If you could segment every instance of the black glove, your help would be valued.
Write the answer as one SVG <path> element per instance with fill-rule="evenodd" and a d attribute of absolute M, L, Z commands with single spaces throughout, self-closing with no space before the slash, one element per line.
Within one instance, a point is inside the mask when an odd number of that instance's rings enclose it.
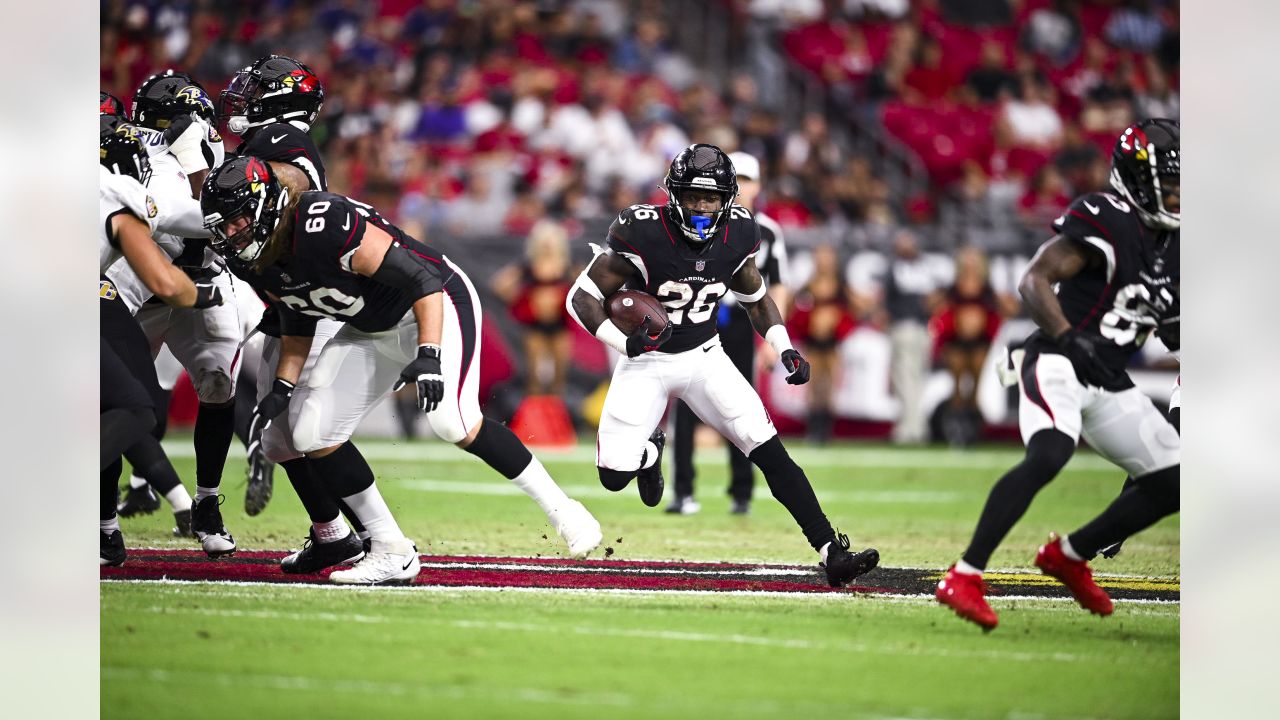
<path fill-rule="evenodd" d="M 1082 384 L 1104 387 L 1120 380 L 1117 372 L 1106 366 L 1100 356 L 1092 338 L 1082 334 L 1072 328 L 1056 338 L 1056 342 L 1064 354 L 1071 362 L 1076 375 Z"/>
<path fill-rule="evenodd" d="M 801 385 L 807 383 L 810 378 L 810 363 L 802 357 L 800 353 L 792 348 L 782 352 L 780 358 L 787 372 L 786 383 L 794 385 Z"/>
<path fill-rule="evenodd" d="M 440 359 L 441 351 L 438 345 L 425 344 L 419 346 L 417 357 L 401 372 L 399 380 L 393 388 L 393 391 L 398 391 L 410 382 L 416 383 L 417 391 L 418 409 L 426 414 L 436 409 L 444 395 L 444 385 Z"/>
<path fill-rule="evenodd" d="M 254 409 L 248 434 L 250 440 L 248 449 L 251 461 L 255 454 L 261 452 L 261 438 L 263 433 L 270 425 L 273 420 L 288 408 L 295 386 L 289 382 L 276 378 L 272 384 L 270 392 L 261 399 Z"/>
<path fill-rule="evenodd" d="M 183 113 L 175 116 L 170 122 L 169 126 L 165 128 L 162 134 L 166 144 L 170 145 L 186 132 L 195 119 L 191 113 Z"/>
<path fill-rule="evenodd" d="M 211 283 L 196 283 L 196 299 L 192 306 L 193 309 L 204 309 L 222 305 L 224 300 L 222 295 L 221 288 Z"/>
<path fill-rule="evenodd" d="M 647 314 L 644 319 L 636 329 L 628 338 L 626 348 L 628 357 L 633 358 L 639 355 L 656 350 L 669 340 L 673 332 L 673 326 L 669 321 L 663 330 L 655 337 L 650 337 L 648 330 L 651 323 L 651 319 Z"/>

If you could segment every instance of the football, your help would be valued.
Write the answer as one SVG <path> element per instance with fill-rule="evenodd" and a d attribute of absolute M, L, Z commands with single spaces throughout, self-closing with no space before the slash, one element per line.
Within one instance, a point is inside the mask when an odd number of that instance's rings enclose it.
<path fill-rule="evenodd" d="M 606 310 L 609 317 L 624 334 L 630 335 L 640 324 L 646 315 L 651 318 L 649 334 L 655 336 L 664 330 L 669 321 L 664 308 L 657 298 L 644 292 L 622 290 L 609 297 L 606 304 Z"/>

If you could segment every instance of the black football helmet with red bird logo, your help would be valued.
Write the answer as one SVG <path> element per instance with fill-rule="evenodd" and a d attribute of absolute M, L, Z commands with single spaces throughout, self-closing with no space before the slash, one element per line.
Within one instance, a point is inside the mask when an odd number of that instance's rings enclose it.
<path fill-rule="evenodd" d="M 282 219 L 290 199 L 289 190 L 278 181 L 268 162 L 253 156 L 240 156 L 229 160 L 213 170 L 205 180 L 200 199 L 205 227 L 214 234 L 210 244 L 216 252 L 226 257 L 234 256 L 245 262 L 256 260 Z M 242 217 L 248 219 L 248 224 L 228 234 L 228 225 Z"/>
<path fill-rule="evenodd" d="M 730 208 L 738 193 L 735 168 L 729 158 L 719 147 L 708 144 L 693 144 L 678 154 L 671 163 L 663 185 L 668 194 L 667 208 L 685 236 L 694 243 L 704 243 L 726 224 L 730 214 Z M 688 206 L 685 195 L 691 192 L 715 193 L 721 200 L 719 210 L 708 213 L 695 213 Z"/>
<path fill-rule="evenodd" d="M 227 129 L 243 137 L 256 128 L 275 123 L 290 122 L 302 123 L 309 130 L 319 113 L 324 99 L 323 87 L 318 77 L 304 64 L 287 56 L 271 55 L 260 59 L 235 74 L 220 97 L 221 113 L 227 120 Z"/>
<path fill-rule="evenodd" d="M 1180 127 L 1177 121 L 1165 119 L 1148 119 L 1131 126 L 1122 133 L 1113 150 L 1110 182 L 1113 188 L 1135 207 L 1143 223 L 1149 227 L 1161 230 L 1177 230 L 1180 226 Z"/>

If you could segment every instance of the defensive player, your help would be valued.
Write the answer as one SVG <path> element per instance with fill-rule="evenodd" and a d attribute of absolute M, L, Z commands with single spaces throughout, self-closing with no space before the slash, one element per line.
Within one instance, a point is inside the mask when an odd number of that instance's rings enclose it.
<path fill-rule="evenodd" d="M 739 186 L 738 204 L 753 212 L 760 234 L 760 246 L 755 255 L 755 262 L 775 304 L 779 308 L 786 307 L 786 291 L 784 276 L 787 266 L 787 255 L 781 227 L 773 220 L 755 210 L 755 200 L 760 192 L 762 180 L 759 160 L 743 151 L 729 154 Z M 675 456 L 675 494 L 665 512 L 676 514 L 694 514 L 701 508 L 694 498 L 693 439 L 697 418 L 683 401 L 677 400 L 675 406 L 673 449 Z M 717 324 L 725 351 L 737 369 L 751 382 L 756 362 L 754 330 L 746 312 L 739 308 L 733 293 L 723 296 L 717 310 Z M 730 483 L 728 493 L 732 499 L 731 513 L 740 515 L 749 513 L 755 480 L 752 463 L 735 445 L 729 444 Z"/>
<path fill-rule="evenodd" d="M 725 153 L 713 145 L 695 144 L 677 154 L 663 182 L 669 198 L 666 206 L 636 205 L 623 210 L 608 231 L 607 248 L 597 254 L 576 281 L 566 304 L 577 322 L 597 338 L 627 357 L 617 364 L 604 406 L 598 435 L 597 466 L 602 485 L 612 491 L 621 491 L 635 477 L 643 503 L 656 507 L 662 496 L 661 456 L 666 436 L 657 426 L 671 397 L 683 399 L 702 420 L 719 431 L 761 469 L 772 492 L 796 520 L 813 548 L 820 554 L 831 586 L 842 586 L 876 566 L 880 557 L 874 548 L 850 554 L 847 535 L 837 535 L 822 510 L 804 471 L 789 457 L 757 393 L 723 352 L 714 322 L 719 298 L 732 291 L 756 329 L 778 351 L 792 385 L 808 382 L 809 365 L 791 345 L 777 308 L 768 295 L 753 257 L 760 247 L 760 232 L 750 211 L 733 203 L 738 191 L 734 167 Z M 628 337 L 605 314 L 604 301 L 623 287 L 654 294 L 665 307 L 671 323 L 651 339 L 647 319 Z"/>
<path fill-rule="evenodd" d="M 235 552 L 234 537 L 226 530 L 218 505 L 221 478 L 234 430 L 234 396 L 241 331 L 234 291 L 220 259 L 207 248 L 208 231 L 199 226 L 176 233 L 166 242 L 177 265 L 196 281 L 216 284 L 227 301 L 219 307 L 203 310 L 174 308 L 150 299 L 125 267 L 115 268 L 109 275 L 125 296 L 148 338 L 154 357 L 165 344 L 186 370 L 200 399 L 194 434 L 197 489 L 191 511 L 191 529 L 207 554 L 215 558 Z M 149 150 L 154 172 L 149 187 L 192 206 L 194 217 L 201 215 L 192 188 L 199 189 L 199 181 L 224 155 L 221 138 L 211 124 L 215 120 L 214 106 L 204 89 L 187 74 L 170 70 L 147 78 L 136 91 L 131 113 L 135 133 Z M 130 496 L 122 506 L 122 512 L 130 512 Z M 180 512 L 180 499 L 174 513 Z"/>
<path fill-rule="evenodd" d="M 416 383 L 420 408 L 437 434 L 484 460 L 537 501 L 575 556 L 585 555 L 603 539 L 599 525 L 581 504 L 566 497 L 538 461 L 505 426 L 482 417 L 477 397 L 480 315 L 478 296 L 466 275 L 438 251 L 406 235 L 368 206 L 337 194 L 310 191 L 295 195 L 280 183 L 268 163 L 256 157 L 238 157 L 213 171 L 201 194 L 207 225 L 216 233 L 219 251 L 254 265 L 249 282 L 270 295 L 280 314 L 282 337 L 271 391 L 258 404 L 250 433 L 254 438 L 287 411 L 294 447 L 305 454 L 312 473 L 348 504 L 370 534 L 370 551 L 351 569 L 332 572 L 330 581 L 348 584 L 409 583 L 421 568 L 415 546 L 402 533 L 375 484 L 372 470 L 350 439 L 362 418 L 395 387 Z M 305 385 L 297 385 L 318 317 L 342 320 L 344 325 L 324 347 Z"/>
<path fill-rule="evenodd" d="M 122 454 L 148 435 L 160 410 L 153 403 L 155 376 L 146 339 L 113 283 L 104 274 L 123 257 L 147 288 L 167 303 L 181 307 L 210 307 L 221 302 L 220 291 L 211 285 L 197 285 L 173 264 L 152 238 L 152 232 L 175 219 L 143 187 L 152 172 L 145 152 L 139 142 L 104 116 L 100 134 L 100 322 L 100 446 L 101 460 L 100 565 L 120 565 L 127 557 L 116 514 L 116 501 Z"/>
<path fill-rule="evenodd" d="M 1178 122 L 1154 118 L 1126 128 L 1113 149 L 1111 183 L 1115 193 L 1091 193 L 1078 198 L 1053 225 L 1058 234 L 1038 250 L 1018 288 L 1038 328 L 1010 358 L 1020 391 L 1019 423 L 1027 454 L 1022 462 L 1006 473 L 992 489 L 968 549 L 937 586 L 936 598 L 960 615 L 989 631 L 999 623 L 984 597 L 982 573 L 992 552 L 1024 513 L 1036 493 L 1057 475 L 1069 460 L 1081 435 L 1102 455 L 1126 470 L 1136 480 L 1097 519 L 1063 538 L 1053 533 L 1034 559 L 1042 571 L 1062 581 L 1084 608 L 1104 616 L 1114 608 L 1108 595 L 1094 583 L 1087 561 L 1103 549 L 1179 510 L 1180 439 L 1177 430 L 1135 386 L 1125 371 L 1129 359 L 1164 318 L 1177 317 L 1175 289 L 1179 281 L 1180 170 L 1180 132 Z"/>

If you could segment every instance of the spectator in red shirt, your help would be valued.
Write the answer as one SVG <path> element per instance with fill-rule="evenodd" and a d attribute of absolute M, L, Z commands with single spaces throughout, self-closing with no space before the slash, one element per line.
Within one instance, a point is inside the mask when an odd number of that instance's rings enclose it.
<path fill-rule="evenodd" d="M 571 346 L 566 307 L 566 299 L 576 273 L 571 272 L 567 234 L 562 226 L 552 221 L 544 220 L 534 225 L 527 238 L 524 259 L 521 263 L 510 265 L 496 273 L 491 282 L 492 289 L 508 306 L 512 315 L 522 327 L 525 358 L 526 391 L 530 395 L 548 395 L 563 396 L 571 352 Z"/>
<path fill-rule="evenodd" d="M 825 243 L 816 247 L 813 253 L 814 270 L 811 278 L 794 298 L 786 322 L 790 335 L 804 345 L 805 355 L 811 365 L 811 378 L 808 390 L 808 429 L 811 440 L 821 443 L 828 441 L 832 430 L 832 396 L 840 366 L 838 346 L 854 329 L 853 296 L 844 279 L 836 250 L 830 245 Z"/>

